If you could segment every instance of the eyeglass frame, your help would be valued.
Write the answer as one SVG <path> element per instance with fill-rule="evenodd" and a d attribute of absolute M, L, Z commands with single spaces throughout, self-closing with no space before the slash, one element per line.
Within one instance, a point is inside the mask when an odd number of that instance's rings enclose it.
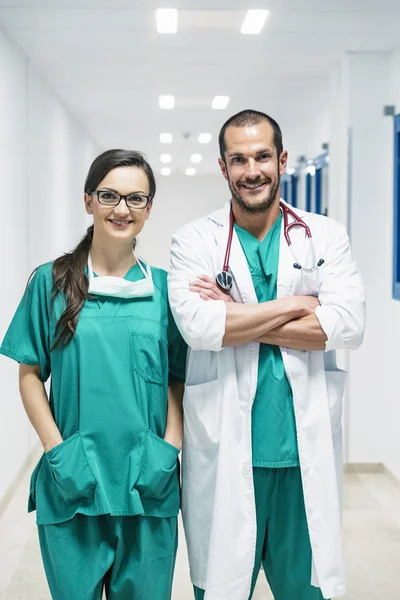
<path fill-rule="evenodd" d="M 146 195 L 134 192 L 132 192 L 126 195 L 122 195 L 117 192 L 113 190 L 95 190 L 89 195 L 96 195 L 99 203 L 103 206 L 107 206 L 111 208 L 116 208 L 120 203 L 122 199 L 125 200 L 126 205 L 128 209 L 135 210 L 144 210 L 151 203 L 153 199 L 151 195 Z M 99 194 L 103 192 L 105 193 L 110 192 L 114 194 L 119 197 L 119 201 L 117 203 L 112 205 L 101 202 L 99 198 Z M 146 199 L 146 204 L 142 207 L 130 207 L 127 203 L 127 197 L 135 195 Z"/>

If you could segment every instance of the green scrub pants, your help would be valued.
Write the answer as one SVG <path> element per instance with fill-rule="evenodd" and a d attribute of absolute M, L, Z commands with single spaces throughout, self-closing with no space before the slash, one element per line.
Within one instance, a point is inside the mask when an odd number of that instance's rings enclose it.
<path fill-rule="evenodd" d="M 170 600 L 177 545 L 177 517 L 162 518 L 134 516 L 116 517 L 105 515 L 95 517 L 78 514 L 72 520 L 59 524 L 38 526 L 40 544 L 45 571 L 53 600 L 101 600 L 104 588 L 108 600 Z"/>
<path fill-rule="evenodd" d="M 310 585 L 311 576 L 312 556 L 305 511 L 300 468 L 253 468 L 257 521 L 257 534 L 255 564 L 249 600 L 252 598 L 258 575 L 262 564 L 275 600 L 324 600 L 320 589 Z M 203 600 L 205 591 L 195 588 L 195 600 Z"/>

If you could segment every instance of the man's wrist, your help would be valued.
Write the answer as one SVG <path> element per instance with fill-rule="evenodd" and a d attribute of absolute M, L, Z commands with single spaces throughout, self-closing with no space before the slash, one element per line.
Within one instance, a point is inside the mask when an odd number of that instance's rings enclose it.
<path fill-rule="evenodd" d="M 287 302 L 287 311 L 288 321 L 305 316 L 308 314 L 302 304 L 301 300 L 302 296 L 297 296 L 293 295 L 295 296 L 290 296 L 285 299 Z"/>

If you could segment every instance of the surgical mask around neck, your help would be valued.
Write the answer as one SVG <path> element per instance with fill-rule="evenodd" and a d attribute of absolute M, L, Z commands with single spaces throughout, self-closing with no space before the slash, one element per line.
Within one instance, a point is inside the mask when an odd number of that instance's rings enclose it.
<path fill-rule="evenodd" d="M 150 265 L 145 269 L 133 251 L 133 253 L 138 264 L 145 278 L 134 282 L 122 278 L 113 276 L 104 276 L 94 277 L 91 257 L 89 252 L 88 261 L 89 294 L 120 298 L 135 298 L 150 297 L 154 295 L 154 285 Z"/>

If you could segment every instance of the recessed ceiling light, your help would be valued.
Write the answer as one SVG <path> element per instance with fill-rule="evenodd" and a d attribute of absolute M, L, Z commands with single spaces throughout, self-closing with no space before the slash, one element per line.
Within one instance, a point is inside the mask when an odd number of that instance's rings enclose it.
<path fill-rule="evenodd" d="M 194 176 L 196 173 L 196 169 L 192 167 L 188 167 L 190 168 L 187 168 L 185 172 L 187 176 Z"/>
<path fill-rule="evenodd" d="M 212 135 L 209 133 L 201 133 L 198 139 L 199 143 L 206 144 L 210 142 L 212 138 Z"/>
<path fill-rule="evenodd" d="M 216 96 L 213 101 L 212 104 L 212 108 L 215 109 L 225 109 L 227 106 L 229 102 L 230 98 L 227 96 Z"/>
<path fill-rule="evenodd" d="M 241 34 L 259 34 L 261 31 L 269 14 L 269 10 L 248 10 L 248 11 L 242 25 L 241 30 Z"/>
<path fill-rule="evenodd" d="M 177 33 L 178 17 L 178 9 L 157 9 L 157 31 L 160 33 Z"/>
<path fill-rule="evenodd" d="M 172 156 L 169 154 L 162 154 L 160 157 L 161 162 L 167 164 L 167 163 L 171 163 L 172 159 Z"/>
<path fill-rule="evenodd" d="M 159 104 L 160 108 L 165 109 L 173 109 L 175 104 L 175 100 L 174 96 L 170 95 L 161 95 L 159 98 Z"/>
<path fill-rule="evenodd" d="M 200 154 L 193 154 L 191 157 L 191 162 L 194 163 L 200 163 L 202 160 L 202 155 Z"/>
<path fill-rule="evenodd" d="M 161 133 L 160 136 L 160 142 L 166 144 L 172 143 L 173 139 L 173 135 L 170 133 Z"/>
<path fill-rule="evenodd" d="M 172 175 L 171 174 L 171 169 L 168 167 L 163 167 L 161 170 L 161 175 L 166 176 Z"/>

